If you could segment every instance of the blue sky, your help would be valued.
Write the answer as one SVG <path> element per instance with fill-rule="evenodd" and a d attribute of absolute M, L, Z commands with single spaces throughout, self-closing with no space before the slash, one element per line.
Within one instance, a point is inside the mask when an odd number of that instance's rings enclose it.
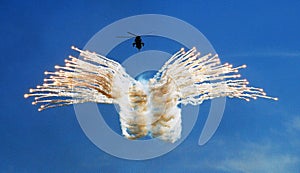
<path fill-rule="evenodd" d="M 222 2 L 218 1 L 143 1 L 92 1 L 88 2 L 78 1 L 55 1 L 49 2 L 31 1 L 23 2 L 2 0 L 0 4 L 1 72 L 1 82 L 0 89 L 1 93 L 0 138 L 0 172 L 117 172 L 182 172 L 242 173 L 255 172 L 300 172 L 300 110 L 299 103 L 300 73 L 299 69 L 300 59 L 300 26 L 299 22 L 300 12 L 300 2 L 296 0 L 276 1 L 261 1 L 255 0 L 246 2 L 230 0 Z M 262 99 L 250 102 L 245 102 L 237 99 L 227 100 L 226 109 L 220 126 L 213 138 L 204 146 L 199 146 L 197 142 L 209 110 L 209 102 L 203 103 L 196 125 L 190 135 L 181 145 L 171 152 L 161 157 L 144 161 L 133 161 L 116 158 L 100 150 L 85 136 L 78 123 L 72 106 L 38 112 L 36 107 L 32 106 L 29 99 L 24 100 L 23 95 L 29 88 L 41 83 L 43 78 L 43 71 L 53 69 L 54 64 L 61 64 L 68 55 L 73 53 L 69 46 L 74 45 L 82 48 L 91 37 L 102 28 L 111 23 L 123 18 L 135 15 L 149 13 L 169 15 L 183 20 L 193 25 L 206 36 L 220 56 L 221 60 L 232 63 L 236 65 L 247 64 L 248 68 L 241 71 L 242 75 L 249 80 L 251 85 L 262 87 L 271 95 L 277 96 L 280 100 L 276 102 Z M 168 49 L 168 43 L 159 49 Z M 151 42 L 151 38 L 147 38 L 146 42 Z"/>

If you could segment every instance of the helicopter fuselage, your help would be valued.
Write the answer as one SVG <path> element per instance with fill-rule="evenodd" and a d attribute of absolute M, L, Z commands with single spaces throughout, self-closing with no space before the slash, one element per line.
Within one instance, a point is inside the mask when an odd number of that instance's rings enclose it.
<path fill-rule="evenodd" d="M 142 41 L 141 36 L 136 36 L 134 41 L 133 46 L 137 48 L 139 51 L 144 45 L 144 43 Z"/>

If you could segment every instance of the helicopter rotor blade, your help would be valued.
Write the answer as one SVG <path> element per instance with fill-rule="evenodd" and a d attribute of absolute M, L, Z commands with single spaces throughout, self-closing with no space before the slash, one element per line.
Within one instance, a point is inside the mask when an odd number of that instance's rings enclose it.
<path fill-rule="evenodd" d="M 150 37 L 154 35 L 150 35 L 155 31 L 150 31 L 152 32 L 148 32 L 139 36 L 143 37 Z"/>
<path fill-rule="evenodd" d="M 133 38 L 133 36 L 116 36 L 116 38 Z"/>
<path fill-rule="evenodd" d="M 130 32 L 127 32 L 127 33 L 136 37 L 139 36 Z"/>

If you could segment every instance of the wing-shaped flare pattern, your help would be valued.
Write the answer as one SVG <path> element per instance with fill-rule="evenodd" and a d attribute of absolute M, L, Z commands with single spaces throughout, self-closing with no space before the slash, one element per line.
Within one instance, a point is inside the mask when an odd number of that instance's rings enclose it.
<path fill-rule="evenodd" d="M 214 55 L 208 54 L 201 57 L 199 52 L 194 47 L 186 52 L 182 49 L 176 53 L 171 57 L 148 83 L 142 83 L 135 80 L 126 73 L 124 68 L 117 62 L 100 55 L 93 52 L 85 51 L 72 47 L 76 51 L 80 52 L 81 59 L 71 56 L 65 60 L 65 66 L 55 66 L 56 72 L 44 72 L 48 76 L 44 80 L 44 84 L 30 90 L 24 97 L 34 97 L 32 104 L 41 104 L 39 111 L 49 108 L 87 102 L 103 103 L 110 104 L 118 104 L 120 108 L 120 122 L 123 135 L 129 139 L 137 139 L 148 135 L 172 143 L 180 139 L 181 131 L 181 108 L 178 107 L 179 103 L 185 105 L 188 104 L 197 105 L 202 103 L 203 101 L 219 97 L 239 98 L 248 101 L 259 97 L 269 99 L 277 100 L 277 98 L 267 96 L 263 89 L 248 86 L 248 80 L 239 78 L 238 70 L 246 67 L 246 65 L 235 67 L 227 63 L 221 64 L 218 55 Z"/>

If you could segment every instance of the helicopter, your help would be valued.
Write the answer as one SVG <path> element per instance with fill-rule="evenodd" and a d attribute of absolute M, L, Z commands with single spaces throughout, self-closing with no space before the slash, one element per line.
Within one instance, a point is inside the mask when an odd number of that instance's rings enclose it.
<path fill-rule="evenodd" d="M 130 32 L 126 32 L 132 36 L 119 36 L 116 38 L 131 38 L 135 37 L 134 42 L 132 44 L 133 47 L 135 47 L 140 51 L 141 48 L 145 45 L 142 41 L 142 39 L 140 35 L 137 35 Z"/>

